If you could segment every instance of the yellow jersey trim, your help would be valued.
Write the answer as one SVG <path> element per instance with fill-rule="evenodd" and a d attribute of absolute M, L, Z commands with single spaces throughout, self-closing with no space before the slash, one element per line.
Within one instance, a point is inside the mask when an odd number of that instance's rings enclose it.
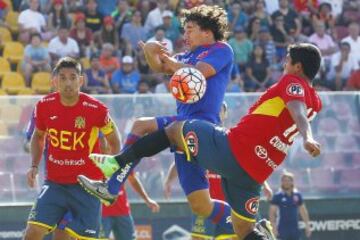
<path fill-rule="evenodd" d="M 193 237 L 205 239 L 209 239 L 209 240 L 213 239 L 213 237 L 209 235 L 200 234 L 196 233 L 191 233 L 192 238 Z"/>
<path fill-rule="evenodd" d="M 97 140 L 98 140 L 99 134 L 99 128 L 95 127 L 94 126 L 91 130 L 90 135 L 88 141 L 89 150 L 89 154 L 93 152 L 93 149 Z"/>
<path fill-rule="evenodd" d="M 248 222 L 254 223 L 255 221 L 256 223 L 256 219 L 246 217 L 239 214 L 232 209 L 232 213 L 237 217 Z"/>
<path fill-rule="evenodd" d="M 56 224 L 55 226 L 51 226 L 46 224 L 34 221 L 28 221 L 28 225 L 29 224 L 40 226 L 45 228 L 48 229 L 49 233 L 53 231 L 56 227 Z"/>
<path fill-rule="evenodd" d="M 282 98 L 278 97 L 274 97 L 276 98 L 269 99 L 260 104 L 251 114 L 256 114 L 269 116 L 278 117 L 282 112 L 286 106 Z"/>
<path fill-rule="evenodd" d="M 105 135 L 107 135 L 113 132 L 115 128 L 115 124 L 111 118 L 110 118 L 109 122 L 99 130 Z"/>
<path fill-rule="evenodd" d="M 238 239 L 236 237 L 238 236 L 235 234 L 223 234 L 221 235 L 220 235 L 216 237 L 215 236 L 215 240 L 226 240 L 230 238 L 234 238 Z"/>
<path fill-rule="evenodd" d="M 184 123 L 186 122 L 182 122 L 181 131 L 181 136 L 184 152 L 185 150 L 185 153 L 187 161 L 191 161 L 191 157 L 190 152 L 187 146 L 183 131 Z"/>
<path fill-rule="evenodd" d="M 82 236 L 78 234 L 73 230 L 67 227 L 65 229 L 66 233 L 67 232 L 73 237 L 77 239 L 78 240 L 107 240 L 107 238 L 94 238 Z"/>

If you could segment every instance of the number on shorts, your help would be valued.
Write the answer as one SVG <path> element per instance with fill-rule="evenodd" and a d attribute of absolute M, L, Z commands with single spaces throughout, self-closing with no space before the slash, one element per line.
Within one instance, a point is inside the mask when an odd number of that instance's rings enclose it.
<path fill-rule="evenodd" d="M 43 185 L 40 193 L 38 198 L 40 199 L 45 193 L 49 188 L 49 185 Z"/>

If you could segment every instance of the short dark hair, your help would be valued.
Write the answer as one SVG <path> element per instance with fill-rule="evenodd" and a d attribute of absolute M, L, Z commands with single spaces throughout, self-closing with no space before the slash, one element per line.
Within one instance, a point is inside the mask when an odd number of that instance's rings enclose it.
<path fill-rule="evenodd" d="M 351 46 L 349 42 L 348 42 L 342 41 L 344 42 L 340 42 L 339 45 L 340 48 L 344 46 L 345 46 L 351 49 Z"/>
<path fill-rule="evenodd" d="M 312 44 L 306 43 L 298 43 L 300 44 L 295 44 L 289 45 L 288 50 L 291 60 L 291 64 L 294 64 L 299 63 L 302 65 L 303 71 L 306 77 L 308 77 L 310 81 L 311 80 L 315 77 L 320 67 L 321 61 L 321 54 L 319 48 Z"/>
<path fill-rule="evenodd" d="M 57 75 L 62 68 L 74 68 L 80 76 L 82 73 L 82 68 L 80 63 L 75 59 L 71 57 L 62 57 L 57 63 L 54 69 L 53 70 L 53 75 Z"/>
<path fill-rule="evenodd" d="M 226 34 L 228 30 L 228 23 L 227 14 L 225 10 L 217 5 L 211 6 L 204 5 L 200 5 L 189 10 L 183 10 L 184 17 L 182 20 L 183 25 L 188 22 L 192 21 L 199 25 L 201 30 L 209 30 L 213 33 L 215 41 L 220 41 L 226 39 Z"/>
<path fill-rule="evenodd" d="M 30 38 L 30 42 L 34 37 L 38 37 L 41 41 L 42 39 L 41 34 L 37 32 L 33 32 L 32 34 L 31 32 Z"/>

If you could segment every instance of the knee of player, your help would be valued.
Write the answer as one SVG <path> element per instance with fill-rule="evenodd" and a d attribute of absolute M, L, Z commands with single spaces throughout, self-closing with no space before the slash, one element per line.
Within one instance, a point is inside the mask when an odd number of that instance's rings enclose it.
<path fill-rule="evenodd" d="M 29 240 L 42 239 L 49 231 L 46 229 L 42 227 L 29 224 L 26 229 L 23 240 Z"/>
<path fill-rule="evenodd" d="M 165 129 L 166 134 L 171 144 L 176 145 L 179 147 L 181 147 L 182 143 L 182 130 L 183 122 L 173 122 L 167 127 Z"/>
<path fill-rule="evenodd" d="M 151 130 L 150 127 L 151 123 L 148 119 L 142 118 L 137 118 L 133 123 L 132 129 L 131 133 L 140 136 L 142 136 L 146 134 Z"/>
<path fill-rule="evenodd" d="M 233 215 L 232 216 L 232 223 L 235 231 L 238 237 L 244 238 L 254 230 L 255 224 L 251 222 L 244 220 L 241 219 Z"/>
<path fill-rule="evenodd" d="M 210 215 L 208 214 L 211 214 L 212 207 L 211 204 L 207 204 L 203 202 L 199 201 L 192 201 L 194 202 L 189 201 L 189 204 L 191 209 L 193 213 L 199 216 L 201 216 L 206 217 Z"/>

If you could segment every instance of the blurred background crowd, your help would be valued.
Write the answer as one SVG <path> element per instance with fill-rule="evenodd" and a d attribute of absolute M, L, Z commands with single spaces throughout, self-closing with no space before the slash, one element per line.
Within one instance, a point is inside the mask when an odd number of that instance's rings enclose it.
<path fill-rule="evenodd" d="M 231 81 L 228 87 L 228 92 L 247 92 L 262 91 L 278 80 L 282 70 L 282 65 L 288 44 L 299 42 L 311 42 L 319 47 L 323 55 L 321 70 L 315 80 L 317 88 L 324 90 L 360 90 L 360 26 L 360 0 L 181 0 L 0 0 L 0 77 L 2 81 L 0 94 L 36 94 L 47 93 L 50 89 L 50 69 L 58 59 L 64 56 L 71 56 L 80 59 L 85 71 L 86 82 L 82 91 L 94 94 L 129 93 L 167 93 L 169 77 L 151 72 L 144 57 L 143 52 L 139 50 L 138 41 L 164 41 L 170 53 L 177 53 L 185 50 L 181 26 L 181 10 L 201 4 L 217 4 L 227 10 L 229 22 L 229 35 L 226 41 L 232 46 L 235 55 Z"/>

